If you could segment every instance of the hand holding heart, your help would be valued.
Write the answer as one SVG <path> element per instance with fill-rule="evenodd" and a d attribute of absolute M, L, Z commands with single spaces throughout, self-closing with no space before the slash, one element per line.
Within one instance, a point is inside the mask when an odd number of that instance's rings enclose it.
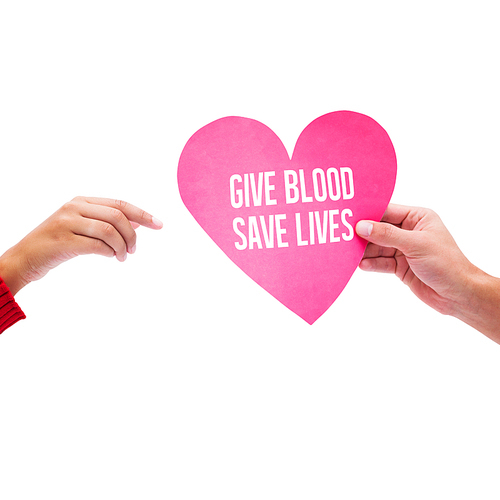
<path fill-rule="evenodd" d="M 500 344 L 500 280 L 488 275 L 472 264 L 463 254 L 437 214 L 431 210 L 390 204 L 381 221 L 360 221 L 356 227 L 357 234 L 369 241 L 360 265 L 363 270 L 396 274 L 411 290 L 421 300 L 441 313 L 454 316 L 472 326 Z"/>
<path fill-rule="evenodd" d="M 395 273 L 425 303 L 445 314 L 452 314 L 500 343 L 500 280 L 487 275 L 471 264 L 463 255 L 437 215 L 428 210 L 390 205 L 386 212 L 394 186 L 396 171 L 396 159 L 390 139 L 382 128 L 369 117 L 346 111 L 327 114 L 313 121 L 300 135 L 291 159 L 276 135 L 261 123 L 244 118 L 230 117 L 211 123 L 194 134 L 186 145 L 179 161 L 178 181 L 182 199 L 193 216 L 226 255 L 261 286 L 307 322 L 312 323 L 325 312 L 342 291 L 358 264 L 362 269 Z"/>
<path fill-rule="evenodd" d="M 460 250 L 437 214 L 430 210 L 390 204 L 380 223 L 362 221 L 356 227 L 357 234 L 369 241 L 359 268 L 366 270 L 393 273 L 409 286 L 413 293 L 428 305 L 444 314 L 453 314 L 467 288 L 466 281 L 474 266 L 466 258 Z"/>

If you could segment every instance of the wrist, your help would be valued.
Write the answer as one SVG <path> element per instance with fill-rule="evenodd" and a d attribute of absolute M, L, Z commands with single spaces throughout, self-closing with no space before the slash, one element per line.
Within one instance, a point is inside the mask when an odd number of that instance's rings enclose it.
<path fill-rule="evenodd" d="M 8 288 L 14 297 L 23 287 L 30 282 L 22 278 L 22 269 L 21 258 L 15 253 L 15 246 L 3 254 L 0 258 L 0 277 Z"/>
<path fill-rule="evenodd" d="M 461 304 L 453 315 L 487 336 L 496 342 L 500 344 L 500 279 L 489 275 L 478 268 L 474 268 L 468 277 L 466 288 L 467 292 L 464 296 Z"/>

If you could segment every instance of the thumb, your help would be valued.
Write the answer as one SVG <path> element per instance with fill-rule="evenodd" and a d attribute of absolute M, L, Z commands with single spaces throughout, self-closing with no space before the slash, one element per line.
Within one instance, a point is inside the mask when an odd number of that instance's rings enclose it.
<path fill-rule="evenodd" d="M 405 250 L 409 248 L 414 239 L 414 235 L 412 231 L 404 230 L 398 227 L 388 223 L 370 221 L 362 220 L 357 223 L 356 228 L 356 233 L 361 237 L 374 244 L 384 247 L 389 247 L 398 249 L 405 253 Z"/>

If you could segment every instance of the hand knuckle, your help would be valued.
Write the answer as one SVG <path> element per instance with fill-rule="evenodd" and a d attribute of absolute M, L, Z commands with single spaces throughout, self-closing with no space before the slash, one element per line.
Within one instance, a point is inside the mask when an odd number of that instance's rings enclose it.
<path fill-rule="evenodd" d="M 92 247 L 91 249 L 92 253 L 99 255 L 106 256 L 112 256 L 114 255 L 114 251 L 107 245 L 102 241 L 98 239 L 93 239 L 92 242 Z"/>
<path fill-rule="evenodd" d="M 430 210 L 429 208 L 428 212 L 429 216 L 436 221 L 441 221 L 441 219 L 438 213 L 437 214 L 434 210 Z"/>
<path fill-rule="evenodd" d="M 115 230 L 113 226 L 111 224 L 107 223 L 103 223 L 102 226 L 102 231 L 105 236 L 110 236 L 114 234 Z"/>
<path fill-rule="evenodd" d="M 119 222 L 123 220 L 125 216 L 124 215 L 120 210 L 116 209 L 111 209 L 110 215 L 114 221 Z"/>
<path fill-rule="evenodd" d="M 91 251 L 96 254 L 102 253 L 104 245 L 102 241 L 98 239 L 92 239 L 91 246 Z"/>
<path fill-rule="evenodd" d="M 114 204 L 122 210 L 127 208 L 128 204 L 128 203 L 122 200 L 116 199 Z"/>
<path fill-rule="evenodd" d="M 75 205 L 74 200 L 71 200 L 71 201 L 64 203 L 61 208 L 60 211 L 68 213 L 69 212 L 73 212 L 75 207 Z"/>
<path fill-rule="evenodd" d="M 72 219 L 69 213 L 69 209 L 62 209 L 53 217 L 48 222 L 51 232 L 54 236 L 58 235 L 65 234 L 71 225 L 71 221 Z"/>
<path fill-rule="evenodd" d="M 422 207 L 421 207 L 416 211 L 415 216 L 415 224 L 421 220 L 425 218 L 430 219 L 440 219 L 439 215 L 433 210 L 428 208 Z"/>
<path fill-rule="evenodd" d="M 388 224 L 382 224 L 380 228 L 381 236 L 385 239 L 391 239 L 394 233 L 394 229 L 392 225 Z"/>

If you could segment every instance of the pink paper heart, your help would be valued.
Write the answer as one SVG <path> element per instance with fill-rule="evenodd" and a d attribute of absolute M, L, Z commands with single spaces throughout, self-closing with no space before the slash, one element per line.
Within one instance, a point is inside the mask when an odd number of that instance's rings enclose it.
<path fill-rule="evenodd" d="M 256 282 L 282 303 L 310 324 L 317 320 L 339 296 L 361 260 L 366 244 L 354 231 L 356 223 L 361 219 L 380 220 L 390 200 L 395 184 L 397 166 L 394 148 L 385 130 L 372 119 L 362 114 L 346 111 L 337 111 L 319 117 L 305 128 L 298 139 L 291 160 L 283 144 L 273 131 L 258 121 L 240 117 L 227 117 L 212 122 L 195 133 L 186 144 L 179 161 L 178 182 L 182 200 L 194 218 L 231 260 Z"/>

